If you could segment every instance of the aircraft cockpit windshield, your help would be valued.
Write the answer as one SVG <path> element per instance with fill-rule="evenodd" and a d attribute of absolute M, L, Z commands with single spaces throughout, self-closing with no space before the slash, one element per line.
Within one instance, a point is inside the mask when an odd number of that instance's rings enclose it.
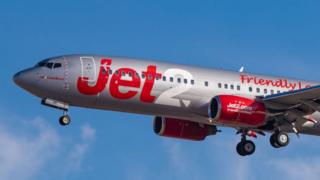
<path fill-rule="evenodd" d="M 49 62 L 49 60 L 45 60 L 40 62 L 35 66 L 38 67 L 45 67 L 51 69 L 61 68 L 62 66 L 62 64 L 58 62 Z"/>

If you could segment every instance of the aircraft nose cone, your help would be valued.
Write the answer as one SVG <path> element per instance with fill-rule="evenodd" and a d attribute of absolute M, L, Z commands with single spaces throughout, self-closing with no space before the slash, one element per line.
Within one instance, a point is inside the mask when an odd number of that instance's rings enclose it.
<path fill-rule="evenodd" d="M 19 72 L 17 73 L 13 76 L 13 80 L 16 85 L 21 86 L 19 85 L 23 84 L 23 80 L 21 79 L 23 79 L 21 74 L 23 73 Z"/>
<path fill-rule="evenodd" d="M 25 71 L 21 71 L 17 73 L 13 76 L 13 80 L 15 84 L 24 89 L 29 91 L 33 89 L 34 87 L 34 81 L 33 72 L 32 74 L 31 70 L 23 70 Z"/>
<path fill-rule="evenodd" d="M 22 85 L 22 81 L 21 72 L 16 73 L 13 77 L 13 80 L 16 85 L 20 86 L 21 83 Z"/>

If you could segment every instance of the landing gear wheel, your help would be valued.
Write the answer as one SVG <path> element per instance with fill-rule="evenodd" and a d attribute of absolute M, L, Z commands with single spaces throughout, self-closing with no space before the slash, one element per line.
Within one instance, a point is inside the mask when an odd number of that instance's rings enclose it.
<path fill-rule="evenodd" d="M 248 140 L 244 142 L 243 145 L 243 149 L 246 154 L 246 155 L 250 155 L 254 153 L 255 151 L 255 145 L 252 141 Z"/>
<path fill-rule="evenodd" d="M 276 143 L 278 142 L 275 141 L 275 134 L 272 134 L 270 137 L 270 144 L 275 148 L 280 148 L 280 145 Z"/>
<path fill-rule="evenodd" d="M 255 145 L 252 141 L 248 140 L 244 140 L 246 141 L 243 141 L 239 143 L 238 144 L 236 149 L 237 149 L 238 154 L 242 156 L 251 155 L 255 152 Z"/>
<path fill-rule="evenodd" d="M 65 126 L 69 125 L 71 122 L 71 120 L 69 116 L 67 115 L 65 115 L 61 117 L 60 116 L 59 121 L 60 125 Z"/>
<path fill-rule="evenodd" d="M 286 133 L 280 132 L 278 133 L 277 133 L 275 137 L 276 139 L 277 144 L 278 144 L 282 147 L 287 146 L 289 143 L 289 137 Z"/>
<path fill-rule="evenodd" d="M 287 133 L 281 132 L 277 132 L 273 134 L 272 134 L 270 138 L 270 142 L 273 147 L 277 148 L 284 147 L 288 145 L 290 140 L 289 141 L 289 137 Z"/>
<path fill-rule="evenodd" d="M 238 143 L 236 147 L 237 153 L 241 156 L 246 156 L 246 155 L 243 149 L 243 143 L 241 142 L 239 143 Z"/>

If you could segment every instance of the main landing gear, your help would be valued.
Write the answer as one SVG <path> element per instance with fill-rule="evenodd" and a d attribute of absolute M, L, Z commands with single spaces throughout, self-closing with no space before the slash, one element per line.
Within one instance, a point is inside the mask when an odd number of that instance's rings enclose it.
<path fill-rule="evenodd" d="M 243 130 L 238 132 L 241 133 L 241 140 L 237 145 L 236 149 L 238 154 L 242 156 L 252 155 L 255 151 L 255 144 L 251 141 L 246 139 L 247 136 L 253 136 L 249 134 L 248 131 Z M 270 144 L 275 148 L 279 148 L 284 147 L 288 145 L 290 141 L 290 139 L 287 133 L 280 131 L 275 131 L 270 137 Z M 255 135 L 252 137 L 256 137 Z"/>
<path fill-rule="evenodd" d="M 290 140 L 288 134 L 280 131 L 277 131 L 271 135 L 270 138 L 270 144 L 275 148 L 279 148 L 284 147 L 288 145 Z"/>
<path fill-rule="evenodd" d="M 241 140 L 237 145 L 236 149 L 238 154 L 242 156 L 245 156 L 253 154 L 255 151 L 255 144 L 251 141 L 246 139 L 247 133 L 248 132 L 242 132 L 242 136 Z"/>

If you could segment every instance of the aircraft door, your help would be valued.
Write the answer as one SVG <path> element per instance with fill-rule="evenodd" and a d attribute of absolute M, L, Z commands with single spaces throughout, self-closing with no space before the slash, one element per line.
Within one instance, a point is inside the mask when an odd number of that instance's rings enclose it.
<path fill-rule="evenodd" d="M 81 73 L 82 79 L 83 79 L 87 80 L 89 84 L 94 84 L 96 82 L 97 78 L 96 66 L 95 61 L 93 57 L 80 57 L 81 64 L 82 68 L 82 72 Z"/>
<path fill-rule="evenodd" d="M 80 75 L 82 84 L 86 87 L 84 88 L 91 89 L 95 87 L 98 79 L 97 65 L 99 65 L 95 62 L 95 58 L 92 56 L 83 56 L 81 57 L 80 58 L 81 70 Z M 84 94 L 79 91 L 77 92 L 80 94 L 78 94 L 80 98 L 76 98 L 77 103 L 82 105 L 84 104 L 88 105 L 93 106 L 96 104 L 97 98 L 99 96 L 93 95 Z M 78 78 L 76 79 L 77 83 L 79 83 L 80 82 Z M 77 84 L 77 86 L 80 85 L 78 84 Z M 79 87 L 76 87 L 77 88 L 79 89 Z"/>

